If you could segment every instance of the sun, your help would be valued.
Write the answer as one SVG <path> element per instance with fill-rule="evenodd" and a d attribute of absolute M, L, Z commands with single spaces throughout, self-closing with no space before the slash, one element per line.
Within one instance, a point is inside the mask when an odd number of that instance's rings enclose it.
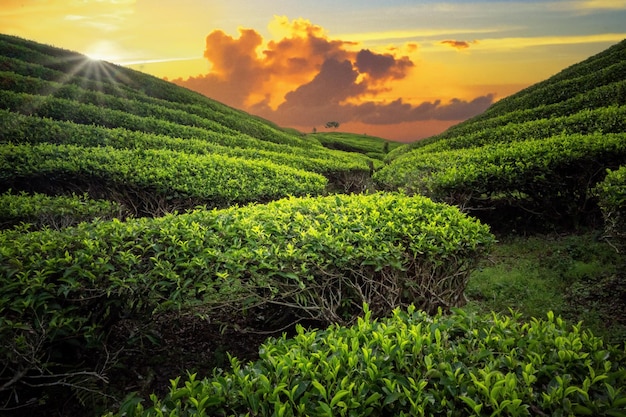
<path fill-rule="evenodd" d="M 119 48 L 117 44 L 113 42 L 105 40 L 102 40 L 90 45 L 84 53 L 88 58 L 94 61 L 102 61 L 115 62 L 120 60 L 122 55 Z"/>

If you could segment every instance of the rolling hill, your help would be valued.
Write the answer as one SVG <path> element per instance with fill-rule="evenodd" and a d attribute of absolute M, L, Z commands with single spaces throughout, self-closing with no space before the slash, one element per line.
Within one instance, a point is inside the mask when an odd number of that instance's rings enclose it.
<path fill-rule="evenodd" d="M 494 104 L 482 114 L 450 128 L 444 133 L 394 150 L 387 157 L 388 165 L 373 175 L 378 187 L 389 190 L 403 189 L 461 206 L 495 226 L 513 229 L 534 228 L 575 227 L 597 221 L 597 205 L 591 191 L 595 185 L 604 179 L 607 169 L 616 169 L 626 162 L 626 40 L 604 51 L 566 69 L 547 80 L 527 88 Z"/>

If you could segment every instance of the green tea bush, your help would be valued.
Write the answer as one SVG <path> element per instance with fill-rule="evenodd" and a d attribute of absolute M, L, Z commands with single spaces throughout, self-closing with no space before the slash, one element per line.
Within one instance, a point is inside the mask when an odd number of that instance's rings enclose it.
<path fill-rule="evenodd" d="M 499 214 L 497 209 L 516 208 L 523 210 L 525 217 L 539 219 L 543 224 L 575 226 L 594 213 L 590 192 L 595 183 L 603 179 L 605 169 L 619 167 L 626 159 L 626 134 L 565 135 L 542 139 L 439 152 L 422 152 L 416 150 L 401 157 L 374 174 L 373 179 L 382 189 L 394 189 L 403 188 L 412 193 L 422 194 L 437 200 L 460 206 L 482 216 L 492 212 Z"/>
<path fill-rule="evenodd" d="M 522 109 L 489 117 L 482 117 L 478 116 L 453 126 L 441 134 L 434 136 L 394 149 L 386 156 L 385 161 L 390 162 L 412 150 L 425 147 L 449 146 L 445 143 L 449 140 L 453 143 L 459 141 L 463 142 L 477 135 L 489 141 L 488 134 L 493 133 L 496 141 L 503 137 L 499 132 L 514 132 L 519 124 L 534 123 L 549 123 L 549 119 L 554 118 L 561 119 L 561 123 L 569 121 L 575 122 L 575 117 L 594 117 L 597 113 L 600 123 L 606 116 L 609 129 L 603 133 L 618 132 L 612 128 L 623 121 L 619 119 L 611 121 L 609 114 L 616 111 L 626 105 L 626 81 L 620 81 L 603 86 L 599 86 L 588 91 L 582 92 L 574 97 L 564 101 L 547 105 L 540 105 L 532 108 Z M 590 128 L 601 127 L 596 123 L 591 125 L 583 119 L 582 129 L 578 130 L 573 122 L 566 129 L 572 133 L 582 133 L 591 132 Z M 522 125 L 520 129 L 525 130 L 528 128 Z M 542 132 L 540 137 L 547 137 Z M 605 114 L 603 108 L 608 108 Z"/>
<path fill-rule="evenodd" d="M 96 218 L 109 219 L 121 216 L 124 210 L 118 203 L 102 200 L 92 200 L 87 195 L 51 196 L 36 193 L 32 195 L 23 192 L 15 194 L 10 191 L 0 195 L 0 230 L 24 223 L 28 223 L 35 228 L 49 227 L 58 229 Z"/>
<path fill-rule="evenodd" d="M 606 235 L 622 248 L 626 248 L 626 166 L 623 166 L 615 170 L 609 170 L 604 180 L 597 185 L 594 191 L 599 200 L 599 204 L 604 218 Z"/>
<path fill-rule="evenodd" d="M 122 203 L 137 215 L 159 215 L 165 212 L 190 209 L 200 205 L 219 207 L 255 201 L 265 202 L 291 195 L 319 194 L 324 192 L 327 181 L 320 175 L 264 161 L 254 161 L 217 155 L 194 155 L 175 151 L 143 149 L 116 149 L 108 147 L 87 148 L 78 146 L 45 144 L 31 145 L 0 144 L 0 187 L 37 192 L 66 191 L 89 192 L 92 196 Z"/>
<path fill-rule="evenodd" d="M 571 115 L 559 117 L 554 116 L 543 119 L 510 124 L 482 130 L 476 130 L 471 133 L 447 138 L 443 140 L 439 140 L 431 144 L 426 144 L 420 148 L 420 152 L 437 152 L 446 150 L 467 148 L 528 140 L 534 140 L 552 137 L 556 135 L 605 133 L 621 133 L 626 131 L 626 106 L 612 106 L 589 110 L 583 110 Z"/>
<path fill-rule="evenodd" d="M 626 78 L 626 61 L 624 57 L 626 49 L 626 43 L 621 43 L 621 58 L 615 58 L 606 62 L 594 71 L 575 74 L 571 73 L 565 78 L 555 77 L 534 85 L 525 90 L 504 99 L 495 106 L 489 109 L 480 118 L 487 118 L 521 109 L 531 108 L 539 106 L 562 102 L 600 86 L 622 81 Z"/>
<path fill-rule="evenodd" d="M 375 315 L 386 315 L 396 306 L 414 303 L 430 313 L 464 304 L 463 292 L 470 271 L 495 240 L 488 228 L 454 208 L 422 197 L 408 197 L 398 193 L 287 199 L 261 205 L 128 220 L 98 221 L 56 231 L 49 230 L 20 234 L 0 234 L 0 379 L 6 383 L 2 404 L 15 402 L 28 387 L 39 387 L 42 381 L 63 383 L 67 376 L 82 372 L 103 379 L 103 375 L 96 373 L 110 353 L 108 336 L 112 326 L 123 319 L 136 323 L 132 328 L 143 329 L 155 312 L 190 312 L 214 317 L 228 311 L 238 315 L 260 311 L 270 319 L 314 319 L 324 323 L 336 322 L 349 323 L 360 313 L 363 303 L 369 303 Z"/>
<path fill-rule="evenodd" d="M 219 144 L 207 140 L 190 138 L 185 139 L 121 128 L 106 128 L 101 126 L 77 124 L 72 122 L 24 115 L 0 109 L 0 143 L 27 144 L 49 143 L 54 144 L 74 145 L 86 147 L 103 147 L 108 146 L 118 149 L 160 149 L 202 155 L 221 155 L 252 160 L 262 160 L 324 175 L 337 188 L 343 191 L 350 191 L 350 177 L 369 179 L 369 171 L 368 158 L 360 155 L 330 150 L 320 147 L 306 149 L 274 145 L 269 149 L 255 147 L 243 140 L 239 143 L 238 138 L 232 138 L 232 143 L 227 143 L 225 137 L 221 136 Z"/>
<path fill-rule="evenodd" d="M 496 314 L 480 316 L 457 310 L 452 314 L 430 316 L 410 306 L 407 311 L 396 309 L 390 318 L 374 320 L 368 312 L 351 327 L 332 326 L 326 330 L 305 331 L 301 326 L 294 338 L 269 339 L 260 349 L 258 361 L 244 365 L 232 357 L 232 372 L 215 372 L 212 377 L 197 379 L 195 374 L 171 380 L 170 392 L 162 396 L 152 395 L 148 401 L 132 395 L 109 417 L 194 416 L 332 416 L 468 416 L 571 416 L 575 415 L 622 416 L 626 413 L 626 353 L 576 326 L 569 328 L 563 320 L 549 313 L 547 319 L 523 322 L 518 316 L 510 317 Z"/>

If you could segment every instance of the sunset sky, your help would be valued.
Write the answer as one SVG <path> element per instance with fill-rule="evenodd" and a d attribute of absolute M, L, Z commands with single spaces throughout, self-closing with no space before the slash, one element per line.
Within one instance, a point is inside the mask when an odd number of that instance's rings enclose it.
<path fill-rule="evenodd" d="M 95 59 L 102 59 L 162 77 L 222 102 L 303 132 L 326 131 L 325 122 L 339 121 L 339 130 L 372 135 L 408 142 L 432 135 L 486 109 L 491 103 L 541 80 L 626 38 L 626 0 L 486 0 L 482 1 L 464 0 L 435 1 L 425 0 L 118 0 L 0 0 L 0 32 L 84 53 Z"/>

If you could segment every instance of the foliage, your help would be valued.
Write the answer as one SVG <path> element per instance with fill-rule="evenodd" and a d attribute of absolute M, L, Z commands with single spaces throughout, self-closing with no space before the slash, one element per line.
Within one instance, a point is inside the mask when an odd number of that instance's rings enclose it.
<path fill-rule="evenodd" d="M 224 416 L 248 415 L 263 416 L 406 416 L 413 415 L 483 416 L 506 415 L 519 416 L 542 415 L 623 415 L 626 405 L 626 354 L 577 326 L 570 329 L 564 321 L 550 312 L 544 320 L 523 321 L 517 316 L 509 317 L 496 314 L 477 316 L 458 310 L 453 314 L 429 316 L 411 306 L 407 311 L 396 309 L 390 318 L 377 321 L 368 312 L 351 327 L 334 326 L 322 331 L 305 331 L 301 326 L 293 339 L 268 340 L 260 349 L 260 360 L 243 366 L 233 357 L 233 370 L 200 381 L 191 373 L 183 383 L 180 377 L 172 380 L 169 393 L 163 396 L 151 395 L 149 402 L 132 396 L 115 412 L 107 416 L 182 416 L 201 415 Z"/>
<path fill-rule="evenodd" d="M 613 171 L 609 170 L 604 180 L 597 185 L 594 191 L 599 199 L 599 204 L 602 210 L 605 223 L 605 228 L 607 237 L 613 240 L 623 251 L 626 247 L 626 166 L 623 166 Z"/>
<path fill-rule="evenodd" d="M 258 147 L 228 146 L 199 139 L 182 139 L 163 135 L 147 133 L 120 128 L 107 128 L 99 126 L 78 124 L 70 122 L 23 115 L 0 109 L 0 143 L 22 144 L 27 143 L 34 144 L 43 143 L 77 145 L 87 147 L 103 147 L 108 146 L 118 149 L 162 149 L 200 155 L 221 155 L 252 160 L 261 160 L 270 161 L 274 163 L 321 174 L 333 182 L 339 189 L 346 189 L 341 181 L 341 175 L 369 176 L 368 159 L 363 156 L 316 147 L 306 150 L 284 146 L 280 150 L 275 146 L 270 150 L 262 149 Z"/>
<path fill-rule="evenodd" d="M 564 135 L 543 139 L 491 145 L 465 149 L 426 153 L 415 151 L 400 158 L 376 173 L 373 178 L 379 186 L 388 189 L 403 188 L 412 193 L 418 193 L 472 210 L 477 215 L 486 215 L 485 211 L 510 207 L 517 207 L 543 224 L 556 224 L 563 220 L 571 225 L 584 221 L 589 209 L 590 189 L 594 184 L 603 179 L 604 168 L 619 166 L 626 158 L 626 134 L 618 134 Z M 507 214 L 495 210 L 495 214 Z"/>
<path fill-rule="evenodd" d="M 97 218 L 109 219 L 122 215 L 123 210 L 119 204 L 103 200 L 91 200 L 85 193 L 81 196 L 76 195 L 66 196 L 49 196 L 42 194 L 36 194 L 30 195 L 24 192 L 15 194 L 10 191 L 0 195 L 0 230 L 26 222 L 35 228 L 49 227 L 57 229 L 74 225 L 83 221 L 87 221 Z"/>
<path fill-rule="evenodd" d="M 0 353 L 4 391 L 10 395 L 1 402 L 19 398 L 20 389 L 34 385 L 45 375 L 51 383 L 63 381 L 62 373 L 87 372 L 104 377 L 94 370 L 109 356 L 109 330 L 122 319 L 135 321 L 140 329 L 155 311 L 187 310 L 211 315 L 212 309 L 225 309 L 238 313 L 266 304 L 265 314 L 312 318 L 327 322 L 351 322 L 366 301 L 379 316 L 404 303 L 416 302 L 429 311 L 460 305 L 468 273 L 493 240 L 487 228 L 450 207 L 419 197 L 374 194 L 367 196 L 333 196 L 321 198 L 294 198 L 261 205 L 130 220 L 96 221 L 57 231 L 47 230 L 22 234 L 0 234 Z M 77 357 L 91 358 L 81 365 Z"/>
<path fill-rule="evenodd" d="M 0 145 L 0 177 L 3 187 L 22 190 L 39 191 L 54 191 L 56 187 L 75 187 L 69 191 L 89 192 L 100 198 L 118 201 L 137 214 L 146 215 L 156 215 L 177 210 L 191 209 L 199 205 L 218 207 L 254 201 L 266 201 L 291 195 L 321 194 L 327 182 L 323 176 L 264 161 L 253 161 L 216 155 L 198 155 L 164 150 L 142 149 L 119 150 L 108 147 L 88 148 L 70 145 L 41 144 L 37 145 Z"/>

